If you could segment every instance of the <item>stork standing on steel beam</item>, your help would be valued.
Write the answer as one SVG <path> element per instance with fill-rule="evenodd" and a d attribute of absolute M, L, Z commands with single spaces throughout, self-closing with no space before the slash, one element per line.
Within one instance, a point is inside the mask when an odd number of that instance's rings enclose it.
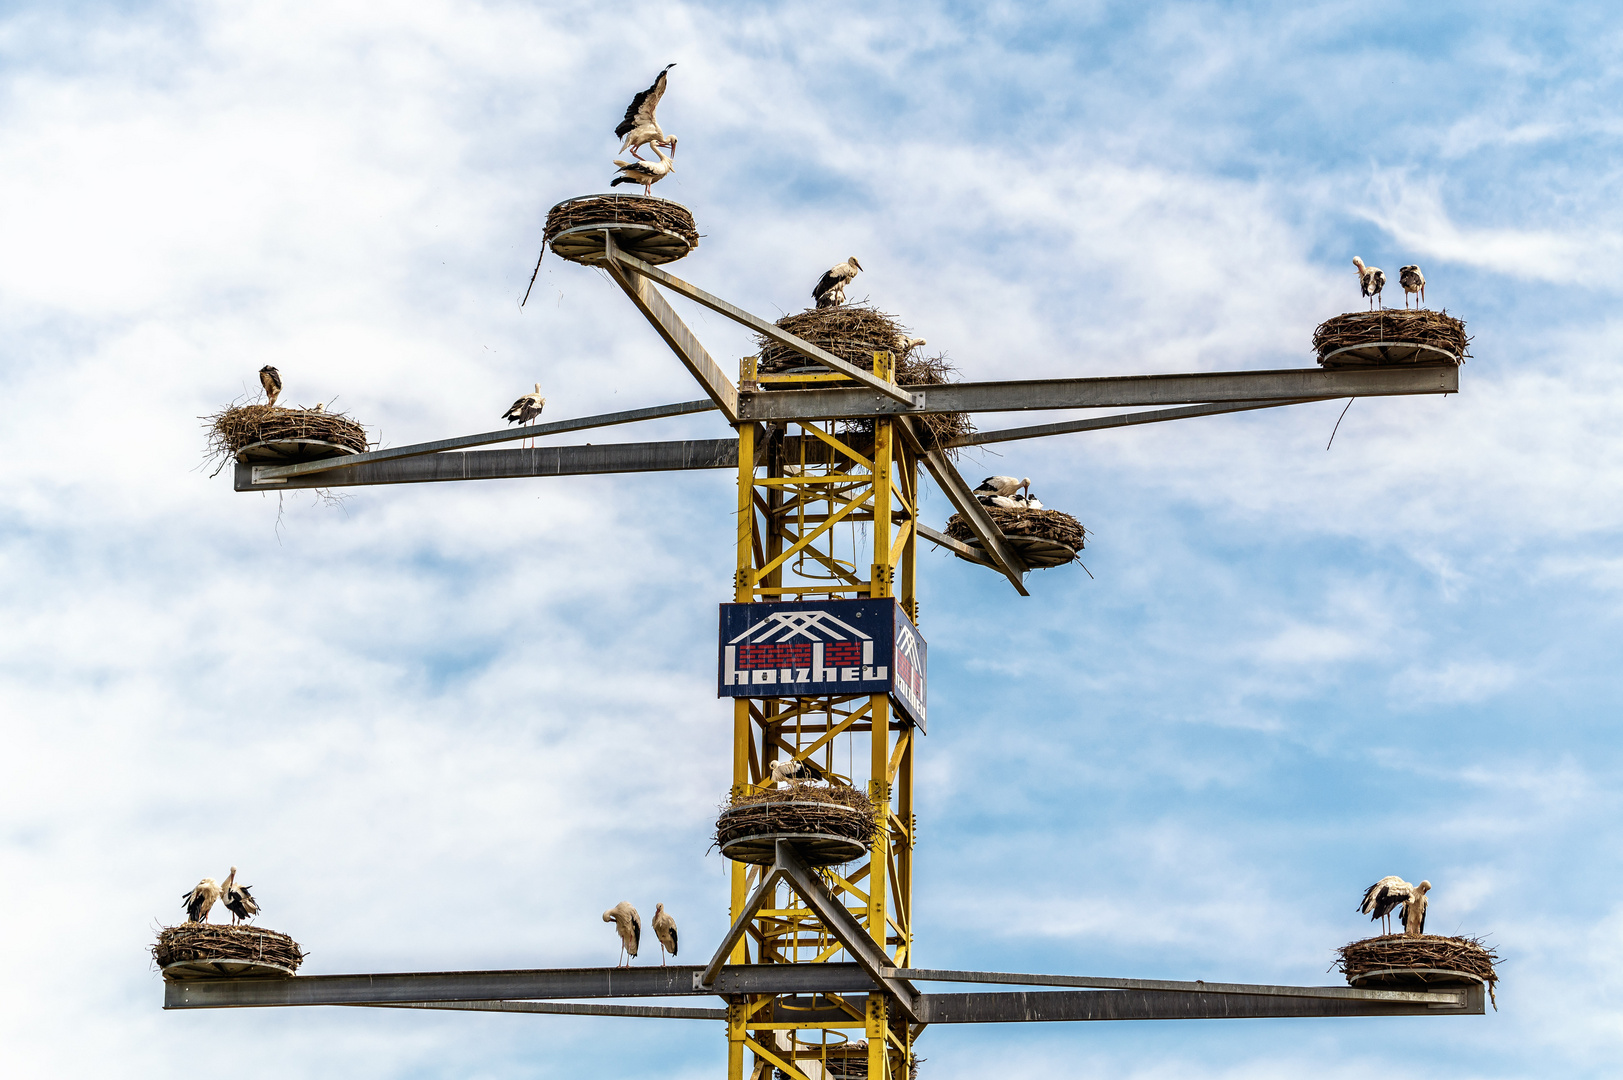
<path fill-rule="evenodd" d="M 630 959 L 637 957 L 640 940 L 641 923 L 638 911 L 627 901 L 622 901 L 614 907 L 604 912 L 602 918 L 604 922 L 615 924 L 621 945 L 621 951 L 629 956 L 623 963 L 617 963 L 617 966 L 629 966 Z"/>
<path fill-rule="evenodd" d="M 851 255 L 845 262 L 837 264 L 825 273 L 814 288 L 812 294 L 817 308 L 823 308 L 837 306 L 845 302 L 844 289 L 857 275 L 862 269 L 856 257 Z"/>
<path fill-rule="evenodd" d="M 629 161 L 617 158 L 614 163 L 621 171 L 610 183 L 611 187 L 623 184 L 643 184 L 646 195 L 651 195 L 651 186 L 669 174 L 674 168 L 674 162 L 658 144 L 653 147 L 659 160 L 651 162 L 641 160 Z"/>
<path fill-rule="evenodd" d="M 677 957 L 678 941 L 677 925 L 673 917 L 665 911 L 662 903 L 658 903 L 652 921 L 652 926 L 661 949 L 661 963 L 665 966 L 664 956 L 667 951 L 672 958 Z"/>
<path fill-rule="evenodd" d="M 260 910 L 258 903 L 251 895 L 249 886 L 236 883 L 237 868 L 232 865 L 228 876 L 221 886 L 222 899 L 227 909 L 233 916 L 233 924 L 252 918 L 258 914 Z"/>
<path fill-rule="evenodd" d="M 1400 267 L 1399 282 L 1403 289 L 1406 309 L 1408 308 L 1409 294 L 1418 294 L 1417 307 L 1424 304 L 1425 277 L 1417 265 L 1410 264 Z"/>
<path fill-rule="evenodd" d="M 526 394 L 518 398 L 502 416 L 509 424 L 516 423 L 525 425 L 541 414 L 546 403 L 545 397 L 541 395 L 539 383 L 534 383 L 534 392 Z"/>
<path fill-rule="evenodd" d="M 1386 279 L 1383 271 L 1375 267 L 1367 267 L 1359 256 L 1354 256 L 1352 260 L 1355 266 L 1360 282 L 1361 295 L 1370 299 L 1371 310 L 1381 298 Z"/>
<path fill-rule="evenodd" d="M 657 152 L 659 145 L 668 146 L 674 154 L 677 139 L 664 133 L 656 118 L 656 109 L 666 89 L 668 70 L 676 65 L 672 63 L 663 68 L 650 87 L 634 96 L 621 123 L 615 128 L 615 135 L 624 137 L 619 153 L 630 152 L 633 157 L 642 160 L 638 151 L 641 146 L 653 144 Z"/>

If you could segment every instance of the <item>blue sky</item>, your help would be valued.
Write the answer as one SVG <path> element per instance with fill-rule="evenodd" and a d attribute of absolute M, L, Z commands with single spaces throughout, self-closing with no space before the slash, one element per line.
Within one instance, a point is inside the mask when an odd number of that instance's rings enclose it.
<path fill-rule="evenodd" d="M 1291 983 L 1324 981 L 1333 948 L 1366 932 L 1353 910 L 1362 887 L 1387 872 L 1432 880 L 1431 928 L 1490 936 L 1505 959 L 1498 1011 L 1483 1018 L 1062 1025 L 929 1031 L 919 1048 L 929 1076 L 1345 1077 L 1401 1068 L 1439 1077 L 1610 1076 L 1623 1053 L 1618 621 L 1623 609 L 1619 158 L 1621 17 L 1605 5 L 1195 4 L 1190 5 L 289 3 L 6 5 L 0 20 L 0 445 L 1 912 L 7 1056 L 27 1075 L 171 1076 L 179 1059 L 227 1063 L 241 1076 L 450 1077 L 717 1076 L 722 1036 L 701 1023 L 303 1011 L 167 1015 L 144 949 L 190 883 L 236 862 L 317 972 L 612 963 L 602 910 L 622 898 L 673 909 L 696 953 L 725 927 L 725 867 L 704 849 L 727 779 L 727 709 L 713 698 L 714 604 L 729 598 L 731 494 L 723 474 L 361 490 L 341 507 L 237 493 L 202 469 L 201 417 L 248 390 L 261 363 L 280 366 L 293 402 L 338 401 L 391 445 L 489 429 L 511 398 L 540 380 L 557 418 L 695 397 L 681 369 L 599 274 L 549 258 L 519 311 L 548 206 L 607 185 L 619 112 L 660 66 L 677 60 L 660 118 L 682 140 L 677 171 L 658 191 L 691 207 L 705 236 L 682 275 L 763 315 L 797 310 L 820 270 L 854 252 L 866 268 L 855 288 L 982 379 L 1303 366 L 1315 323 L 1360 304 L 1349 259 L 1425 266 L 1429 301 L 1465 319 L 1475 340 L 1458 397 L 1356 402 L 1327 453 L 1339 402 L 1056 439 L 966 456 L 965 473 L 1016 472 L 1094 531 L 1087 567 L 1035 574 L 1028 600 L 986 571 L 932 552 L 921 585 L 932 663 L 932 724 L 921 755 L 918 952 L 930 965 Z M 725 365 L 751 346 L 719 318 L 692 310 L 690 323 Z M 639 427 L 625 439 L 724 435 L 713 415 Z M 637 657 L 638 677 L 616 675 L 609 650 Z"/>

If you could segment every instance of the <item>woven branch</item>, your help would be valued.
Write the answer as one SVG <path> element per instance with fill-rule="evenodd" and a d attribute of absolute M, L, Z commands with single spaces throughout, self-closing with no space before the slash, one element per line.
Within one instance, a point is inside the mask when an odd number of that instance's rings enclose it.
<path fill-rule="evenodd" d="M 230 458 L 243 448 L 257 443 L 309 439 L 321 440 L 361 453 L 367 452 L 368 442 L 364 428 L 344 413 L 285 408 L 266 405 L 231 406 L 215 414 L 201 418 L 208 433 L 207 458 L 211 462 Z"/>
<path fill-rule="evenodd" d="M 557 204 L 549 211 L 544 228 L 544 236 L 547 243 L 566 230 L 584 225 L 623 224 L 645 225 L 667 230 L 682 236 L 692 246 L 697 247 L 700 238 L 691 212 L 685 207 L 672 201 L 650 196 L 622 194 L 606 194 L 580 197 Z"/>
<path fill-rule="evenodd" d="M 1381 309 L 1376 311 L 1347 313 L 1332 318 L 1317 326 L 1313 336 L 1313 345 L 1320 359 L 1337 349 L 1361 345 L 1377 345 L 1390 342 L 1408 342 L 1432 346 L 1449 352 L 1462 359 L 1468 356 L 1469 341 L 1462 321 L 1448 315 L 1446 311 Z"/>
<path fill-rule="evenodd" d="M 1394 934 L 1365 939 L 1340 947 L 1332 967 L 1346 976 L 1349 983 L 1361 976 L 1384 969 L 1431 968 L 1462 972 L 1482 979 L 1487 983 L 1492 997 L 1498 978 L 1495 966 L 1501 958 L 1478 937 Z"/>
<path fill-rule="evenodd" d="M 823 785 L 813 781 L 787 781 L 786 786 L 737 796 L 722 810 L 717 822 L 716 845 L 724 845 L 745 837 L 781 833 L 822 833 L 846 838 L 865 844 L 871 843 L 876 827 L 876 820 L 871 802 L 861 792 L 842 784 Z"/>
<path fill-rule="evenodd" d="M 291 936 L 257 926 L 201 923 L 186 923 L 162 929 L 152 949 L 153 958 L 161 968 L 180 962 L 217 959 L 250 962 L 262 962 L 296 970 L 306 955 Z"/>
<path fill-rule="evenodd" d="M 1008 508 L 993 506 L 982 506 L 986 513 L 1004 534 L 1009 537 L 1032 536 L 1057 542 L 1077 550 L 1084 548 L 1087 531 L 1075 517 L 1057 510 Z M 947 522 L 946 535 L 966 543 L 979 543 L 978 539 L 961 514 L 954 514 Z"/>

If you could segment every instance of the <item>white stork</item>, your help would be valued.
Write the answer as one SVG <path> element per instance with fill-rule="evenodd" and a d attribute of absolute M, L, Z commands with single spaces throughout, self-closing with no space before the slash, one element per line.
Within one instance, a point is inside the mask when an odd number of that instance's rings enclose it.
<path fill-rule="evenodd" d="M 274 407 L 283 387 L 282 380 L 277 367 L 266 365 L 259 370 L 259 378 L 267 398 L 267 406 Z"/>
<path fill-rule="evenodd" d="M 857 275 L 862 269 L 856 257 L 852 255 L 844 262 L 831 267 L 821 278 L 813 290 L 812 294 L 817 308 L 837 306 L 845 302 L 844 289 Z"/>
<path fill-rule="evenodd" d="M 182 896 L 183 908 L 187 913 L 189 922 L 198 923 L 207 922 L 208 915 L 213 905 L 221 896 L 220 886 L 211 878 L 204 878 L 191 890 Z"/>
<path fill-rule="evenodd" d="M 794 759 L 781 759 L 772 763 L 768 783 L 775 786 L 791 777 L 802 775 L 805 767 L 801 761 Z"/>
<path fill-rule="evenodd" d="M 651 195 L 651 186 L 669 174 L 674 168 L 674 162 L 657 143 L 654 147 L 658 160 L 649 162 L 638 159 L 634 161 L 616 159 L 614 163 L 620 169 L 619 174 L 610 183 L 611 187 L 623 184 L 641 184 L 645 189 L 645 195 Z"/>
<path fill-rule="evenodd" d="M 502 416 L 510 424 L 514 423 L 527 424 L 533 419 L 541 414 L 546 403 L 545 397 L 541 395 L 539 383 L 534 383 L 535 390 L 518 398 Z"/>
<path fill-rule="evenodd" d="M 1370 299 L 1370 306 L 1372 310 L 1380 297 L 1386 281 L 1384 271 L 1375 267 L 1366 267 L 1360 256 L 1354 256 L 1353 260 L 1360 282 L 1361 295 Z"/>
<path fill-rule="evenodd" d="M 904 356 L 916 348 L 921 348 L 927 345 L 927 340 L 923 338 L 911 338 L 903 337 L 899 335 L 897 339 L 898 345 L 897 351 L 899 355 Z"/>
<path fill-rule="evenodd" d="M 986 495 L 977 495 L 977 499 L 982 505 L 1010 509 L 1021 509 L 1025 504 L 1020 500 L 1020 496 Z"/>
<path fill-rule="evenodd" d="M 986 478 L 972 493 L 976 495 L 1001 496 L 1009 496 L 1022 489 L 1029 491 L 1030 479 L 1005 476 L 993 476 Z"/>
<path fill-rule="evenodd" d="M 233 924 L 256 917 L 260 910 L 259 905 L 250 892 L 250 886 L 237 884 L 235 880 L 238 869 L 232 865 L 228 876 L 220 887 L 224 904 L 233 917 Z"/>
<path fill-rule="evenodd" d="M 622 951 L 629 955 L 625 963 L 616 966 L 629 966 L 629 958 L 637 957 L 641 928 L 640 917 L 636 909 L 627 901 L 622 901 L 614 907 L 604 912 L 602 918 L 604 922 L 615 924 L 621 944 Z"/>
<path fill-rule="evenodd" d="M 658 903 L 652 921 L 652 926 L 661 949 L 662 966 L 665 966 L 664 956 L 667 951 L 672 958 L 677 957 L 678 943 L 678 932 L 676 923 L 673 917 L 665 911 L 662 903 Z"/>
<path fill-rule="evenodd" d="M 1383 921 L 1383 933 L 1390 935 L 1390 916 L 1394 910 L 1408 903 L 1414 895 L 1416 887 L 1395 875 L 1388 875 L 1367 888 L 1359 911 L 1370 916 L 1372 921 Z M 1429 890 L 1430 886 L 1428 881 L 1424 886 Z"/>
<path fill-rule="evenodd" d="M 642 160 L 638 151 L 641 146 L 650 144 L 667 146 L 674 152 L 678 140 L 673 136 L 667 136 L 657 122 L 655 111 L 666 89 L 668 70 L 676 65 L 672 63 L 663 68 L 650 87 L 635 95 L 622 121 L 615 129 L 615 135 L 624 137 L 619 152 L 623 154 L 629 150 L 633 157 Z"/>
<path fill-rule="evenodd" d="M 1017 495 L 1012 497 L 1020 502 L 1023 508 L 1030 510 L 1038 510 L 1043 508 L 1043 505 L 1038 498 L 1028 493 L 1023 496 Z"/>
<path fill-rule="evenodd" d="M 1417 307 L 1424 304 L 1425 279 L 1419 267 L 1413 264 L 1400 267 L 1399 282 L 1403 289 L 1406 309 L 1408 308 L 1409 294 L 1418 294 Z"/>
<path fill-rule="evenodd" d="M 324 403 L 318 402 L 310 411 L 319 413 L 324 411 Z"/>
<path fill-rule="evenodd" d="M 1404 933 L 1408 936 L 1423 936 L 1428 901 L 1427 894 L 1431 889 L 1430 881 L 1424 880 L 1413 888 L 1410 898 L 1406 901 L 1400 914 L 1404 927 Z"/>

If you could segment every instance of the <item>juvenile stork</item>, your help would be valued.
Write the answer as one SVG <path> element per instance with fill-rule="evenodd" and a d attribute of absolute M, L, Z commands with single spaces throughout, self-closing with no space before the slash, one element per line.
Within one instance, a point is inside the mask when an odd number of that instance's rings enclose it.
<path fill-rule="evenodd" d="M 677 957 L 678 943 L 678 934 L 676 922 L 672 916 L 665 911 L 662 903 L 658 903 L 652 921 L 652 926 L 661 949 L 662 966 L 666 966 L 664 957 L 667 951 L 672 958 Z"/>
<path fill-rule="evenodd" d="M 645 195 L 651 195 L 651 186 L 669 174 L 674 168 L 674 162 L 657 143 L 654 147 L 658 160 L 649 162 L 639 159 L 632 161 L 616 159 L 614 163 L 620 169 L 619 174 L 610 183 L 611 187 L 623 184 L 640 184 L 644 186 Z"/>
<path fill-rule="evenodd" d="M 1400 914 L 1406 936 L 1423 936 L 1428 900 L 1427 895 L 1431 889 L 1430 881 L 1424 880 L 1413 888 L 1410 898 L 1406 901 Z"/>
<path fill-rule="evenodd" d="M 211 878 L 203 878 L 192 890 L 182 895 L 183 907 L 188 917 L 188 922 L 197 923 L 207 922 L 208 915 L 213 905 L 221 897 L 221 887 Z"/>
<path fill-rule="evenodd" d="M 1371 311 L 1379 300 L 1386 281 L 1384 271 L 1375 267 L 1366 267 L 1360 256 L 1354 256 L 1353 260 L 1360 283 L 1361 295 L 1370 299 Z"/>
<path fill-rule="evenodd" d="M 1017 509 L 1025 506 L 1021 496 L 985 495 L 978 495 L 977 499 L 982 505 L 1010 509 Z"/>
<path fill-rule="evenodd" d="M 1404 292 L 1405 306 L 1407 310 L 1409 294 L 1418 294 L 1417 308 L 1424 303 L 1425 279 L 1419 267 L 1412 264 L 1400 267 L 1399 280 Z"/>
<path fill-rule="evenodd" d="M 1043 505 L 1037 497 L 1032 495 L 1029 492 L 1023 496 L 1013 496 L 1018 501 L 1020 501 L 1024 508 L 1030 510 L 1038 510 L 1043 508 Z"/>
<path fill-rule="evenodd" d="M 622 901 L 614 907 L 604 912 L 602 918 L 604 922 L 615 924 L 623 953 L 628 954 L 628 959 L 616 966 L 629 966 L 630 958 L 637 957 L 641 928 L 640 917 L 636 909 L 627 901 Z"/>
<path fill-rule="evenodd" d="M 224 904 L 233 917 L 233 924 L 255 917 L 261 911 L 257 901 L 252 897 L 249 886 L 235 883 L 237 868 L 232 865 L 228 876 L 220 887 Z"/>
<path fill-rule="evenodd" d="M 1007 476 L 992 476 L 985 479 L 973 492 L 976 496 L 1011 496 L 1017 491 L 1024 489 L 1029 493 L 1030 478 L 1015 478 Z"/>
<path fill-rule="evenodd" d="M 623 154 L 629 150 L 633 157 L 642 160 L 638 151 L 641 146 L 654 144 L 657 153 L 658 145 L 668 146 L 674 154 L 677 139 L 664 133 L 656 119 L 656 108 L 666 89 L 668 70 L 676 65 L 672 63 L 663 68 L 650 87 L 635 95 L 622 121 L 615 129 L 615 135 L 624 138 L 619 152 Z"/>
<path fill-rule="evenodd" d="M 277 367 L 266 365 L 259 370 L 259 378 L 267 398 L 267 406 L 274 407 L 283 387 L 283 383 Z"/>
<path fill-rule="evenodd" d="M 852 255 L 844 262 L 831 267 L 821 278 L 811 293 L 818 308 L 838 306 L 845 302 L 844 289 L 858 274 L 862 269 L 856 257 Z"/>
<path fill-rule="evenodd" d="M 793 759 L 781 759 L 772 763 L 769 778 L 769 785 L 775 786 L 791 777 L 802 775 L 804 771 L 803 762 Z"/>
<path fill-rule="evenodd" d="M 897 340 L 897 351 L 899 355 L 904 356 L 913 350 L 927 345 L 927 340 L 923 338 L 909 338 L 898 335 Z"/>
<path fill-rule="evenodd" d="M 1359 910 L 1371 916 L 1371 921 L 1382 921 L 1384 934 L 1390 935 L 1390 916 L 1394 910 L 1407 904 L 1414 895 L 1416 887 L 1395 875 L 1388 875 L 1367 888 Z M 1424 882 L 1425 888 L 1429 890 L 1429 882 Z"/>

